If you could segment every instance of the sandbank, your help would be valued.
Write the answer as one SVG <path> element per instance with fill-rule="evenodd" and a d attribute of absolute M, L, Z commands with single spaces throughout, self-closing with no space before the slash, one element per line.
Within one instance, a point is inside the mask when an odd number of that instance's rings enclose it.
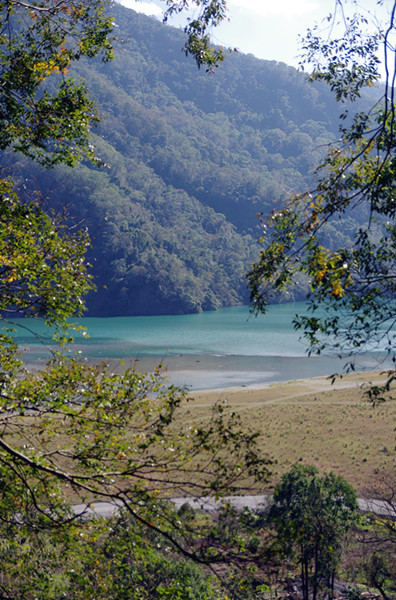
<path fill-rule="evenodd" d="M 136 368 L 143 372 L 152 372 L 159 366 L 163 375 L 171 384 L 185 388 L 193 398 L 219 398 L 225 394 L 236 399 L 239 394 L 254 401 L 256 397 L 262 397 L 264 392 L 268 398 L 319 393 L 328 390 L 343 389 L 347 387 L 357 387 L 370 382 L 381 383 L 386 380 L 387 365 L 383 364 L 373 369 L 377 364 L 372 356 L 361 357 L 357 363 L 355 372 L 336 377 L 332 385 L 332 375 L 342 373 L 346 360 L 333 356 L 313 357 L 222 355 L 196 354 L 171 354 L 163 356 L 149 356 L 123 359 L 102 357 L 82 359 L 93 365 L 105 363 L 111 372 L 119 373 L 129 368 Z M 26 355 L 28 368 L 42 368 L 47 359 L 31 360 Z"/>
<path fill-rule="evenodd" d="M 372 384 L 380 385 L 386 382 L 388 373 L 387 368 L 351 372 L 342 374 L 342 368 L 345 362 L 337 359 L 334 363 L 334 370 L 329 370 L 329 361 L 318 361 L 314 368 L 307 363 L 307 359 L 287 359 L 286 363 L 278 356 L 275 362 L 287 364 L 286 372 L 277 369 L 268 370 L 268 358 L 272 361 L 273 357 L 218 357 L 197 355 L 180 355 L 162 358 L 162 372 L 171 384 L 186 386 L 188 397 L 195 399 L 195 404 L 210 405 L 221 399 L 226 399 L 231 405 L 255 406 L 295 400 L 301 397 L 314 396 L 324 392 L 331 392 L 350 388 L 361 389 L 362 393 Z M 119 371 L 134 365 L 143 372 L 152 372 L 161 362 L 157 357 L 144 357 L 131 361 L 121 361 L 113 359 L 106 361 L 110 370 Z M 326 374 L 311 376 L 311 372 L 327 368 Z M 290 378 L 292 372 L 295 376 Z M 336 375 L 328 375 L 329 372 Z"/>
<path fill-rule="evenodd" d="M 121 361 L 117 359 L 103 359 L 112 371 L 119 372 L 129 367 L 134 366 L 144 372 L 152 372 L 157 365 L 162 365 L 162 371 L 172 384 L 183 387 L 192 392 L 199 390 L 246 389 L 262 389 L 270 386 L 275 383 L 323 377 L 325 381 L 328 376 L 337 373 L 342 373 L 346 360 L 333 356 L 314 357 L 300 356 L 266 356 L 182 354 L 176 355 L 142 357 Z M 376 370 L 377 364 L 371 355 L 360 358 L 355 370 L 364 372 Z"/>
<path fill-rule="evenodd" d="M 208 404 L 220 399 L 226 399 L 233 403 L 273 403 L 310 395 L 352 388 L 359 388 L 363 391 L 373 384 L 380 385 L 386 382 L 388 371 L 376 371 L 354 372 L 335 377 L 321 376 L 278 382 L 252 387 L 243 387 L 239 386 L 224 388 L 201 390 L 193 390 L 188 394 L 197 401 Z"/>

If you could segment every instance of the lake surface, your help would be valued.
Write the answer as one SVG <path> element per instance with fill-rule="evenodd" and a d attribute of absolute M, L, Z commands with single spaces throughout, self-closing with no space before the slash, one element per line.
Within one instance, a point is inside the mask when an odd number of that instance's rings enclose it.
<path fill-rule="evenodd" d="M 334 355 L 308 357 L 305 352 L 306 344 L 293 328 L 292 321 L 295 314 L 305 310 L 305 303 L 290 303 L 270 307 L 267 314 L 256 317 L 250 314 L 248 307 L 234 307 L 190 315 L 140 317 L 84 318 L 75 321 L 86 329 L 89 337 L 77 332 L 75 336 L 74 349 L 79 355 L 92 361 L 106 360 L 112 368 L 117 368 L 121 359 L 127 367 L 135 359 L 142 370 L 150 370 L 160 363 L 168 369 L 170 381 L 178 385 L 186 385 L 194 389 L 200 389 L 236 386 L 257 386 L 276 381 L 332 374 L 341 370 L 346 361 Z M 25 351 L 24 356 L 26 361 L 37 366 L 44 363 L 49 355 L 50 339 L 41 321 L 19 319 L 18 323 L 28 326 L 32 333 L 24 328 L 17 327 L 16 339 Z M 360 356 L 356 366 L 361 370 L 378 368 L 379 353 Z"/>

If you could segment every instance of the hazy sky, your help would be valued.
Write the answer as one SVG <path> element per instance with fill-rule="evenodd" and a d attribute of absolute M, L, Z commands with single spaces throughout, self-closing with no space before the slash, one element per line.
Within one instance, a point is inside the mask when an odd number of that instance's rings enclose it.
<path fill-rule="evenodd" d="M 335 0 L 228 0 L 229 11 L 228 15 L 229 19 L 213 30 L 212 36 L 214 43 L 238 48 L 241 52 L 253 54 L 259 58 L 281 61 L 291 65 L 297 66 L 298 62 L 299 47 L 298 34 L 304 35 L 308 27 L 318 24 L 325 23 L 324 19 L 334 10 Z M 156 16 L 160 19 L 165 3 L 158 0 L 118 0 L 124 5 L 137 11 Z M 373 13 L 376 9 L 376 0 L 359 0 L 359 5 Z M 390 0 L 384 0 L 388 6 L 394 2 Z"/>

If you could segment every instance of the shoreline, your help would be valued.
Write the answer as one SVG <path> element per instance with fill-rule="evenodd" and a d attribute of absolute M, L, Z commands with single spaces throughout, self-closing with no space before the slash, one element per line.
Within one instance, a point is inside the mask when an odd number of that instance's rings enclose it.
<path fill-rule="evenodd" d="M 322 472 L 331 471 L 344 477 L 365 498 L 383 497 L 389 490 L 382 490 L 382 482 L 391 482 L 394 475 L 394 453 L 390 444 L 393 439 L 396 419 L 396 403 L 390 399 L 394 395 L 395 383 L 387 402 L 374 407 L 364 395 L 364 383 L 380 384 L 386 381 L 388 371 L 383 364 L 381 369 L 350 373 L 336 378 L 334 385 L 330 375 L 291 378 L 283 381 L 262 381 L 253 385 L 229 385 L 229 378 L 226 385 L 209 388 L 202 385 L 196 390 L 186 389 L 186 396 L 182 403 L 179 418 L 187 426 L 206 420 L 216 402 L 223 402 L 231 412 L 237 414 L 242 427 L 249 431 L 258 433 L 257 443 L 260 452 L 271 459 L 271 480 L 266 488 L 270 491 L 274 483 L 296 463 L 312 464 Z M 152 357 L 147 360 L 127 361 L 122 366 L 119 360 L 108 360 L 110 370 L 121 370 L 135 365 L 140 371 L 159 364 L 158 358 Z M 207 372 L 202 371 L 203 363 L 194 361 L 196 375 L 207 383 Z M 172 369 L 180 362 L 167 363 L 168 371 L 164 375 L 173 375 Z M 97 364 L 102 361 L 94 359 L 88 362 Z"/>
<path fill-rule="evenodd" d="M 226 397 L 231 401 L 238 402 L 248 402 L 272 403 L 278 401 L 284 401 L 288 398 L 296 399 L 301 396 L 308 396 L 328 392 L 332 392 L 351 388 L 364 390 L 364 386 L 368 386 L 372 384 L 379 385 L 386 383 L 388 370 L 377 370 L 349 373 L 337 376 L 332 383 L 332 376 L 320 376 L 282 381 L 249 387 L 239 386 L 212 389 L 190 390 L 189 395 L 195 400 L 211 400 L 215 397 L 219 399 Z"/>
<path fill-rule="evenodd" d="M 186 388 L 189 393 L 200 391 L 213 391 L 226 389 L 249 390 L 266 388 L 276 384 L 280 384 L 292 381 L 322 378 L 326 379 L 330 378 L 335 374 L 342 374 L 344 366 L 347 360 L 332 356 L 311 357 L 303 356 L 264 356 L 182 354 L 176 355 L 141 357 L 134 359 L 128 358 L 123 361 L 113 358 L 87 359 L 90 364 L 97 364 L 102 361 L 106 363 L 111 371 L 118 372 L 133 367 L 143 372 L 153 372 L 156 367 L 162 364 L 162 372 L 165 378 L 173 385 Z M 371 355 L 360 357 L 355 371 L 349 375 L 368 377 L 368 373 L 387 371 L 387 365 L 375 361 Z M 346 377 L 345 372 L 342 377 Z"/>
<path fill-rule="evenodd" d="M 275 385 L 288 385 L 292 382 L 317 382 L 314 387 L 334 389 L 342 382 L 344 388 L 346 381 L 360 381 L 361 383 L 373 377 L 378 381 L 378 373 L 386 373 L 391 367 L 369 355 L 359 357 L 355 371 L 347 374 L 342 372 L 347 359 L 334 356 L 264 356 L 195 354 L 170 354 L 162 356 L 151 356 L 127 357 L 123 359 L 103 356 L 95 357 L 79 357 L 91 366 L 105 363 L 111 372 L 120 373 L 130 368 L 150 373 L 160 366 L 163 377 L 170 384 L 186 389 L 189 394 L 214 392 L 221 393 L 227 390 L 231 393 L 267 389 Z M 28 351 L 24 356 L 27 369 L 42 368 L 47 361 L 44 357 L 38 358 L 30 356 Z M 331 378 L 336 375 L 335 385 L 331 387 Z"/>
<path fill-rule="evenodd" d="M 225 399 L 234 405 L 255 405 L 270 404 L 287 401 L 287 399 L 296 399 L 326 392 L 335 392 L 350 389 L 361 389 L 363 394 L 365 386 L 385 384 L 390 369 L 384 367 L 380 369 L 365 370 L 333 375 L 317 375 L 305 377 L 279 380 L 263 381 L 259 383 L 236 385 L 228 385 L 220 387 L 214 387 L 186 388 L 187 396 L 197 402 L 210 405 L 219 400 Z M 153 357 L 140 359 L 134 363 L 139 370 L 146 371 L 151 364 L 152 369 L 159 364 Z M 178 371 L 171 371 L 168 365 L 168 370 L 164 370 L 165 377 L 169 377 L 170 383 L 172 383 L 172 376 Z M 200 361 L 194 372 L 197 376 L 206 371 L 201 371 Z M 118 365 L 118 369 L 127 368 L 127 365 Z"/>

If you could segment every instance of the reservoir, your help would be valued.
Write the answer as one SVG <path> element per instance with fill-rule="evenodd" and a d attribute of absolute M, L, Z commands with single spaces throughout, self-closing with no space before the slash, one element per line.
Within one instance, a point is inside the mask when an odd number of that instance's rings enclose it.
<path fill-rule="evenodd" d="M 111 368 L 118 369 L 122 360 L 124 367 L 136 365 L 140 370 L 151 370 L 160 363 L 167 370 L 170 381 L 177 385 L 184 385 L 192 389 L 208 389 L 235 386 L 260 386 L 271 382 L 325 375 L 341 372 L 348 359 L 330 353 L 320 356 L 306 356 L 307 343 L 293 327 L 293 316 L 306 310 L 306 303 L 288 303 L 269 307 L 268 314 L 255 317 L 246 306 L 233 307 L 198 314 L 142 317 L 84 318 L 75 320 L 77 324 L 86 330 L 74 333 L 75 341 L 72 348 L 79 356 L 92 362 L 107 362 Z M 15 337 L 24 351 L 24 358 L 28 364 L 36 366 L 44 365 L 52 348 L 50 336 L 40 320 L 15 320 L 24 327 L 17 327 Z M 380 352 L 358 356 L 355 367 L 360 370 L 381 368 L 383 357 Z"/>

